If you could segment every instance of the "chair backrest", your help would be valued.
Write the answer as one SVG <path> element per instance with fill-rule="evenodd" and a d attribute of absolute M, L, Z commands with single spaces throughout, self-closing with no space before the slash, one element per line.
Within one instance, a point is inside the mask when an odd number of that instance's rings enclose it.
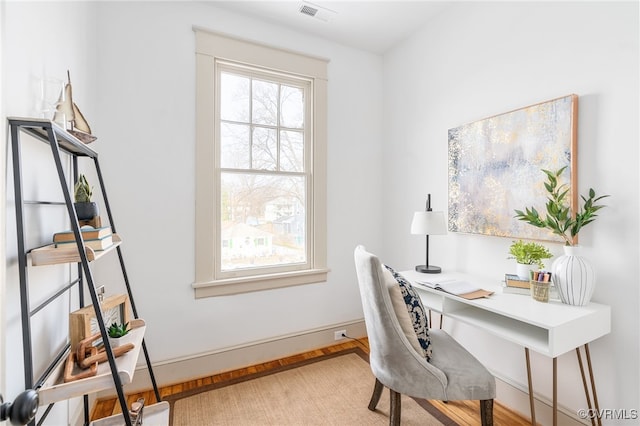
<path fill-rule="evenodd" d="M 386 386 L 401 392 L 397 384 L 415 379 L 416 364 L 434 375 L 440 381 L 446 384 L 446 379 L 441 371 L 427 362 L 423 355 L 418 353 L 408 340 L 401 327 L 393 307 L 383 266 L 379 259 L 374 255 L 367 252 L 363 246 L 359 246 L 355 249 L 354 257 L 362 301 L 370 350 L 370 363 L 373 374 Z"/>

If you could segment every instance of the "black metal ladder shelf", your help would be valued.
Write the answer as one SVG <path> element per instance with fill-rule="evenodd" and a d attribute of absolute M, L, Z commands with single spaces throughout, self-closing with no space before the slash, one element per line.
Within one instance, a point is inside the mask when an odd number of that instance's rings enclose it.
<path fill-rule="evenodd" d="M 117 234 L 98 159 L 98 153 L 50 120 L 26 118 L 8 118 L 12 150 L 16 218 L 17 242 L 23 347 L 25 389 L 35 389 L 38 393 L 41 405 L 48 405 L 37 424 L 42 423 L 55 402 L 78 396 L 84 396 L 84 422 L 89 425 L 88 394 L 114 387 L 122 410 L 122 414 L 99 420 L 90 424 L 99 425 L 124 424 L 133 426 L 123 387 L 132 380 L 140 349 L 142 348 L 157 402 L 144 408 L 144 422 L 148 424 L 168 424 L 169 404 L 161 400 L 144 338 L 146 324 L 139 318 L 121 250 L 121 240 Z M 108 365 L 101 364 L 96 376 L 64 383 L 59 376 L 71 347 L 69 343 L 54 356 L 41 377 L 34 379 L 33 346 L 31 331 L 31 317 L 59 297 L 77 285 L 80 307 L 84 306 L 83 284 L 86 282 L 107 356 Z M 22 174 L 21 133 L 25 133 L 42 142 L 49 144 L 65 202 L 51 204 L 65 205 L 77 245 L 74 256 L 61 255 L 54 247 L 48 246 L 31 249 L 26 247 L 25 236 L 24 206 L 29 203 L 23 199 Z M 120 357 L 115 358 L 109 341 L 97 290 L 90 266 L 90 262 L 105 254 L 113 251 L 117 253 L 136 328 L 132 330 L 135 349 Z M 93 160 L 109 223 L 116 243 L 98 256 L 84 246 L 79 223 L 73 204 L 68 182 L 75 182 L 78 176 L 78 157 Z M 60 289 L 55 294 L 35 308 L 31 308 L 29 300 L 28 255 L 32 256 L 32 266 L 62 263 L 78 263 L 78 277 Z M 60 154 L 71 155 L 73 180 L 67 180 Z M 34 419 L 29 425 L 35 425 Z"/>

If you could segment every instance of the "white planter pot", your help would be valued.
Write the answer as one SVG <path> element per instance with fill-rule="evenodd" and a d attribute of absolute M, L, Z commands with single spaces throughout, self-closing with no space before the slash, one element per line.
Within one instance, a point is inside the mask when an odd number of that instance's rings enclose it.
<path fill-rule="evenodd" d="M 109 342 L 112 348 L 112 349 L 123 345 L 132 341 L 132 334 L 130 333 L 125 334 L 127 335 L 118 338 L 108 337 Z"/>
<path fill-rule="evenodd" d="M 113 349 L 120 346 L 124 344 L 124 337 L 117 338 L 109 337 L 108 339 L 112 349 Z"/>
<path fill-rule="evenodd" d="M 553 262 L 552 269 L 552 280 L 558 292 L 558 294 L 562 302 L 570 305 L 583 306 L 589 303 L 593 294 L 595 286 L 595 273 L 590 263 L 583 257 L 578 255 L 580 248 L 576 246 L 564 246 L 564 255 L 560 256 Z"/>
<path fill-rule="evenodd" d="M 530 280 L 531 278 L 531 272 L 533 269 L 535 265 L 516 263 L 516 273 L 518 277 L 524 280 Z"/>

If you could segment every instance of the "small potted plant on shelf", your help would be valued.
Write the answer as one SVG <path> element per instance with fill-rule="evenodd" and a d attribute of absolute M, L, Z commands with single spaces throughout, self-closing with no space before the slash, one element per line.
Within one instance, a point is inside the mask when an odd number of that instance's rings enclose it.
<path fill-rule="evenodd" d="M 122 342 L 121 338 L 128 334 L 130 330 L 128 327 L 129 323 L 120 324 L 115 322 L 109 326 L 108 331 L 109 340 L 113 349 L 116 347 L 121 346 Z"/>
<path fill-rule="evenodd" d="M 78 180 L 74 186 L 74 195 L 75 201 L 74 205 L 78 219 L 79 220 L 90 220 L 99 215 L 97 203 L 91 201 L 92 193 L 92 188 L 83 174 L 80 174 Z"/>
<path fill-rule="evenodd" d="M 509 255 L 508 259 L 515 259 L 517 264 L 517 275 L 523 279 L 530 279 L 530 271 L 533 265 L 535 265 L 540 269 L 544 268 L 543 260 L 552 258 L 553 256 L 545 246 L 534 242 L 525 242 L 521 240 L 513 242 L 509 249 Z"/>

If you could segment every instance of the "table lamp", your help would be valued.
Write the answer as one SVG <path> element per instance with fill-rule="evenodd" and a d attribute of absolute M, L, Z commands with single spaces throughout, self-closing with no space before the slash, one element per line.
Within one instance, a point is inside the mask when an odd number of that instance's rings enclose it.
<path fill-rule="evenodd" d="M 432 211 L 431 206 L 431 197 L 428 193 L 425 211 L 415 212 L 413 218 L 411 225 L 411 234 L 420 235 L 426 235 L 426 261 L 425 265 L 419 265 L 415 267 L 416 271 L 424 273 L 440 273 L 442 268 L 429 264 L 429 235 L 442 235 L 447 233 L 444 215 L 443 211 Z"/>

